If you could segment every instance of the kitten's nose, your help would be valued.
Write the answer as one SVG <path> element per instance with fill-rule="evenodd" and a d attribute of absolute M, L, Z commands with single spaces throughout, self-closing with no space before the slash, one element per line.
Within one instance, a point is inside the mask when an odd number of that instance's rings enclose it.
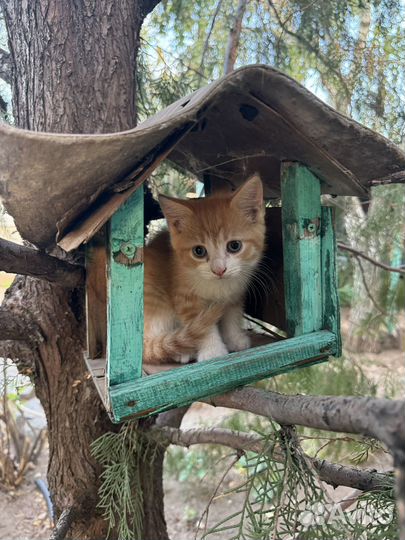
<path fill-rule="evenodd" d="M 217 268 L 212 268 L 213 273 L 218 276 L 221 277 L 223 276 L 226 271 L 226 267 L 215 267 Z"/>

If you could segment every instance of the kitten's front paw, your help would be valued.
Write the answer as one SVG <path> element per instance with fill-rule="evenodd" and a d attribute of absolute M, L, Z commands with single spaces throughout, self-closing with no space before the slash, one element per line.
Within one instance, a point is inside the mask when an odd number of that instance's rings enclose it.
<path fill-rule="evenodd" d="M 233 352 L 245 350 L 251 347 L 251 340 L 249 335 L 243 331 L 231 335 L 228 335 L 225 340 L 229 350 Z"/>
<path fill-rule="evenodd" d="M 192 358 L 193 357 L 189 354 L 180 354 L 175 358 L 176 362 L 183 364 L 186 364 L 190 362 Z"/>
<path fill-rule="evenodd" d="M 219 357 L 224 356 L 228 354 L 228 350 L 224 344 L 220 343 L 201 349 L 198 354 L 197 359 L 198 362 L 207 360 Z"/>

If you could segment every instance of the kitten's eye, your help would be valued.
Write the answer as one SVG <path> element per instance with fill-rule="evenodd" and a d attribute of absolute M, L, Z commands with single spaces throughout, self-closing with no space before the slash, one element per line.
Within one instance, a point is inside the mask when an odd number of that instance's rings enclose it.
<path fill-rule="evenodd" d="M 192 250 L 193 255 L 198 258 L 203 258 L 206 256 L 207 252 L 206 248 L 203 246 L 199 245 L 193 247 Z"/>
<path fill-rule="evenodd" d="M 227 251 L 230 253 L 236 253 L 240 251 L 242 247 L 242 242 L 237 240 L 232 240 L 227 243 Z"/>

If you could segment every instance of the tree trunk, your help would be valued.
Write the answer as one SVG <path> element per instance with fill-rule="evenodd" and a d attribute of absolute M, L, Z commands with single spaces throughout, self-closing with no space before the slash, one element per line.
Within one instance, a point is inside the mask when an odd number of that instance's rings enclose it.
<path fill-rule="evenodd" d="M 51 0 L 22 1 L 18 0 L 0 0 L 4 11 L 12 60 L 12 85 L 15 122 L 17 126 L 33 130 L 59 132 L 108 132 L 129 129 L 136 124 L 135 93 L 136 58 L 139 45 L 139 34 L 144 15 L 158 2 L 134 0 L 82 0 L 78 2 Z M 108 527 L 96 507 L 100 468 L 91 455 L 90 444 L 105 432 L 117 429 L 109 421 L 83 361 L 84 337 L 84 295 L 82 289 L 69 289 L 37 279 L 18 276 L 6 295 L 4 306 L 17 315 L 28 319 L 41 330 L 44 340 L 29 354 L 20 342 L 8 342 L 2 347 L 20 368 L 32 373 L 36 392 L 45 410 L 49 431 L 49 456 L 48 481 L 57 517 L 69 506 L 75 505 L 79 512 L 69 532 L 69 537 L 77 539 L 105 539 Z M 145 515 L 143 540 L 168 539 L 163 511 L 162 470 L 163 452 L 157 452 L 155 460 L 147 469 L 154 474 L 141 475 Z"/>
<path fill-rule="evenodd" d="M 248 0 L 239 0 L 236 14 L 233 23 L 232 27 L 229 34 L 225 57 L 224 70 L 224 74 L 228 74 L 234 70 L 234 66 L 237 58 L 242 28 L 242 24 L 244 15 L 248 2 Z"/>

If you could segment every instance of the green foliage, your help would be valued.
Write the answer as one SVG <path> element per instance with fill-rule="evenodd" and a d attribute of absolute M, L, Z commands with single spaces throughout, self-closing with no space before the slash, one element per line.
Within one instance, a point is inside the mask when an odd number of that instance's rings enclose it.
<path fill-rule="evenodd" d="M 374 439 L 368 438 L 362 438 L 362 439 L 354 443 L 352 455 L 350 456 L 350 460 L 352 464 L 358 466 L 366 463 L 369 459 L 371 454 L 380 453 L 384 451 L 382 444 L 378 441 Z"/>
<path fill-rule="evenodd" d="M 346 283 L 345 285 L 338 288 L 339 302 L 341 307 L 350 307 L 352 301 L 353 295 L 353 287 L 351 283 Z"/>
<path fill-rule="evenodd" d="M 222 423 L 226 427 L 239 431 L 257 432 L 262 438 L 262 452 L 244 452 L 233 466 L 232 486 L 219 495 L 219 485 L 214 488 L 214 493 L 221 497 L 225 495 L 228 502 L 237 496 L 238 500 L 231 504 L 232 510 L 213 526 L 201 528 L 201 518 L 199 528 L 202 532 L 199 540 L 215 538 L 221 533 L 229 540 L 259 540 L 300 538 L 304 540 L 344 540 L 348 538 L 362 540 L 366 538 L 390 540 L 398 536 L 398 522 L 391 480 L 377 492 L 361 494 L 347 510 L 330 499 L 311 464 L 302 452 L 296 433 L 290 428 L 281 429 L 266 419 L 244 413 L 237 413 Z M 170 449 L 166 462 L 167 471 L 190 486 L 204 478 L 204 486 L 208 477 L 211 483 L 219 476 L 218 465 L 224 470 L 224 458 L 229 457 L 224 449 L 217 449 L 216 464 L 212 460 L 213 448 L 204 446 L 202 450 L 194 448 L 180 451 L 176 448 Z M 379 444 L 371 440 L 364 440 L 364 447 L 361 441 L 354 441 L 353 456 L 357 463 L 361 463 L 370 449 L 381 451 Z M 194 521 L 195 513 L 193 508 L 191 512 Z"/>
<path fill-rule="evenodd" d="M 392 539 L 398 535 L 398 525 L 393 492 L 391 487 L 383 488 L 378 492 L 364 494 L 356 501 L 354 509 L 345 512 L 340 505 L 331 501 L 319 482 L 316 473 L 296 444 L 294 432 L 290 429 L 274 430 L 274 426 L 267 426 L 267 434 L 263 434 L 263 451 L 259 453 L 248 452 L 240 458 L 238 465 L 243 477 L 239 485 L 226 493 L 228 498 L 237 493 L 245 496 L 241 507 L 202 534 L 201 538 L 214 538 L 220 533 L 227 533 L 229 540 L 259 540 L 300 538 L 304 540 L 321 539 L 326 540 L 351 538 L 361 540 L 365 538 Z M 283 450 L 284 459 L 273 459 L 277 447 Z"/>
<path fill-rule="evenodd" d="M 375 492 L 370 492 L 362 494 L 359 498 L 355 509 L 349 515 L 356 531 L 358 539 L 367 538 L 375 540 L 390 540 L 398 537 L 399 533 L 398 524 L 398 518 L 394 492 L 392 488 Z M 366 527 L 362 527 L 355 523 L 358 515 L 362 516 L 366 523 Z"/>
<path fill-rule="evenodd" d="M 220 532 L 231 540 L 248 539 L 263 540 L 274 537 L 279 539 L 297 537 L 304 539 L 342 539 L 351 538 L 361 540 L 368 538 L 390 540 L 398 536 L 398 527 L 394 495 L 390 485 L 376 493 L 366 493 L 360 496 L 351 510 L 343 511 L 339 505 L 330 501 L 320 485 L 316 474 L 308 464 L 297 446 L 265 418 L 240 411 L 222 421 L 221 426 L 237 431 L 261 434 L 266 452 L 260 453 L 249 452 L 241 456 L 234 468 L 242 478 L 236 487 L 226 492 L 228 501 L 232 494 L 244 495 L 243 505 L 236 508 L 219 523 L 204 532 L 201 538 L 215 538 Z M 281 375 L 267 382 L 259 383 L 261 387 L 288 393 L 297 393 L 326 395 L 376 395 L 377 386 L 368 380 L 360 366 L 347 358 Z M 321 432 L 301 427 L 296 434 L 306 454 L 336 460 L 343 459 L 357 465 L 365 464 L 372 455 L 378 455 L 385 451 L 379 442 L 372 439 Z M 168 472 L 191 485 L 203 478 L 211 483 L 219 476 L 218 465 L 224 470 L 222 458 L 227 455 L 227 450 L 205 446 L 201 449 L 170 449 L 166 464 Z M 272 453 L 276 444 L 288 449 L 284 463 L 276 461 Z M 387 397 L 392 396 L 393 389 L 385 384 Z"/>
<path fill-rule="evenodd" d="M 273 65 L 310 87 L 344 112 L 349 112 L 370 126 L 399 141 L 402 137 L 405 118 L 401 98 L 404 81 L 404 42 L 405 29 L 402 23 L 405 11 L 404 3 L 391 0 L 363 0 L 316 2 L 309 0 L 251 2 L 247 1 L 238 51 L 237 66 L 252 63 L 264 63 Z M 222 75 L 227 41 L 239 0 L 200 0 L 196 2 L 173 0 L 161 2 L 143 28 L 143 48 L 152 72 L 162 79 L 162 95 L 178 96 Z"/>
<path fill-rule="evenodd" d="M 165 468 L 168 474 L 183 483 L 192 483 L 199 482 L 207 478 L 212 479 L 215 474 L 219 473 L 222 460 L 229 452 L 225 449 L 216 445 L 204 445 L 204 447 L 199 447 L 191 450 L 181 448 L 174 446 L 170 446 L 166 453 L 165 460 Z"/>
<path fill-rule="evenodd" d="M 141 445 L 136 423 L 130 422 L 122 425 L 120 431 L 116 433 L 108 432 L 92 443 L 92 452 L 95 458 L 104 469 L 100 476 L 101 484 L 99 491 L 99 501 L 98 505 L 109 525 L 109 533 L 116 529 L 121 540 L 129 540 L 135 538 L 141 538 L 142 532 L 143 507 L 142 502 L 142 492 L 140 488 L 139 469 L 142 464 L 141 457 Z"/>
<path fill-rule="evenodd" d="M 259 384 L 266 389 L 289 394 L 333 395 L 337 396 L 342 395 L 362 396 L 366 395 L 375 397 L 377 392 L 377 385 L 368 379 L 360 365 L 349 356 L 338 359 L 331 358 L 326 363 L 297 370 L 287 374 L 278 376 L 267 380 Z"/>

